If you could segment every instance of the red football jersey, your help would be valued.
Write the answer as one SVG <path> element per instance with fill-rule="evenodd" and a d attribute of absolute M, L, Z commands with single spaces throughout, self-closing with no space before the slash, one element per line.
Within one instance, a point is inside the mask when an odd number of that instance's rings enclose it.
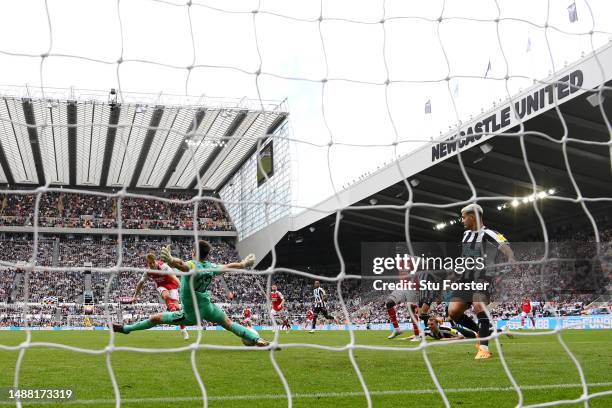
<path fill-rule="evenodd" d="M 523 301 L 523 303 L 521 305 L 522 311 L 526 313 L 530 313 L 531 311 L 532 310 L 530 301 Z"/>
<path fill-rule="evenodd" d="M 251 312 L 250 308 L 245 308 L 243 314 L 244 318 L 248 318 L 251 317 Z"/>
<path fill-rule="evenodd" d="M 276 311 L 278 311 L 282 310 L 282 306 L 281 304 L 284 298 L 281 292 L 277 290 L 277 291 L 271 293 L 271 297 L 272 309 Z"/>
<path fill-rule="evenodd" d="M 179 282 L 167 274 L 147 273 L 147 277 L 154 281 L 157 287 L 163 287 L 169 290 L 176 289 L 180 287 Z M 171 274 L 175 274 L 171 267 L 161 261 L 157 261 L 157 269 L 165 272 Z"/>
<path fill-rule="evenodd" d="M 312 310 L 308 310 L 306 316 L 307 320 L 312 320 L 312 319 L 314 315 Z"/>

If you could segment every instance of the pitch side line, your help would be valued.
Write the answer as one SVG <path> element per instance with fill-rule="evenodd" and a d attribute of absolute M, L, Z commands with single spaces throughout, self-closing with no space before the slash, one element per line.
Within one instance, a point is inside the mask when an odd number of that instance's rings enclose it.
<path fill-rule="evenodd" d="M 208 396 L 209 401 L 276 400 L 279 399 L 286 399 L 286 394 L 260 394 L 258 395 L 241 395 L 219 396 Z M 160 397 L 158 398 L 122 398 L 121 403 L 146 403 L 169 402 L 201 401 L 202 397 Z M 331 392 L 327 393 L 296 393 L 292 394 L 293 398 L 332 398 L 355 397 L 365 396 L 363 392 Z M 515 392 L 515 389 L 511 387 L 478 387 L 474 388 L 454 388 L 444 389 L 445 393 L 508 392 Z M 396 390 L 370 391 L 370 395 L 375 396 L 398 395 L 438 394 L 437 389 L 414 389 L 412 390 Z M 569 384 L 527 385 L 519 387 L 523 390 L 539 390 L 565 388 L 582 388 L 582 384 L 578 383 L 572 383 Z M 115 399 L 100 399 L 96 400 L 72 400 L 62 401 L 62 404 L 115 404 Z M 612 382 L 600 382 L 596 383 L 587 383 L 587 387 L 605 387 L 612 386 Z M 58 403 L 55 401 L 32 401 L 28 400 L 27 404 L 38 404 L 43 405 Z M 0 401 L 0 405 L 14 405 L 15 401 Z"/>

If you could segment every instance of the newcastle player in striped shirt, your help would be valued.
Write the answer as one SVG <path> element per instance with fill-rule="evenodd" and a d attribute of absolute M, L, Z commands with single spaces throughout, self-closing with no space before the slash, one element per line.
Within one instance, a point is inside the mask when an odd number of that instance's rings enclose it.
<path fill-rule="evenodd" d="M 313 306 L 314 315 L 312 321 L 312 327 L 309 333 L 314 333 L 316 329 L 316 324 L 319 313 L 329 320 L 333 320 L 337 324 L 339 323 L 337 319 L 331 315 L 329 313 L 325 302 L 327 295 L 325 291 L 320 285 L 320 281 L 315 281 L 313 293 L 314 297 L 314 308 Z"/>
<path fill-rule="evenodd" d="M 515 262 L 514 254 L 508 243 L 507 239 L 500 233 L 486 227 L 483 220 L 483 208 L 477 204 L 470 204 L 461 210 L 462 219 L 465 229 L 462 241 L 462 258 L 484 258 L 485 269 L 475 268 L 464 272 L 457 280 L 465 282 L 489 282 L 486 275 L 487 269 L 496 263 L 507 262 Z M 488 291 L 456 291 L 452 293 L 448 309 L 448 314 L 455 324 L 462 326 L 477 333 L 480 339 L 488 337 L 491 332 L 489 319 L 486 310 L 486 305 L 489 301 L 489 295 Z M 475 359 L 489 359 L 492 355 L 488 347 L 488 340 L 481 340 Z M 478 324 L 463 313 L 473 305 L 473 311 L 477 314 Z M 501 253 L 505 259 L 498 259 Z"/>

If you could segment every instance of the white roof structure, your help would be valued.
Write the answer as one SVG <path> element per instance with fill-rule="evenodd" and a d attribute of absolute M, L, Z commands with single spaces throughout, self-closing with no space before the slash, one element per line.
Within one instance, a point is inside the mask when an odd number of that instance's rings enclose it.
<path fill-rule="evenodd" d="M 282 123 L 287 115 L 284 103 L 268 101 L 259 101 L 165 95 L 115 93 L 85 90 L 33 89 L 29 87 L 0 87 L 0 183 L 11 185 L 64 185 L 74 187 L 145 188 L 196 189 L 196 171 L 200 176 L 203 189 L 218 190 L 256 147 L 258 138 L 263 139 Z"/>
<path fill-rule="evenodd" d="M 520 104 L 537 93 L 555 95 L 551 103 L 549 97 L 543 99 L 540 106 L 522 117 L 523 122 L 544 115 L 549 111 L 587 93 L 597 95 L 597 88 L 603 84 L 609 87 L 608 81 L 612 80 L 612 42 L 596 51 L 569 65 L 529 88 L 469 121 L 459 124 L 459 130 L 469 135 L 471 131 L 486 122 L 500 125 L 488 132 L 482 130 L 475 133 L 482 133 L 478 139 L 466 139 L 466 143 L 460 148 L 451 149 L 458 132 L 456 128 L 424 146 L 400 158 L 395 162 L 383 167 L 314 206 L 278 220 L 254 234 L 239 242 L 237 248 L 241 254 L 254 253 L 261 260 L 287 232 L 300 230 L 340 210 L 345 209 L 403 180 L 435 166 L 441 165 L 449 159 L 457 155 L 457 150 L 465 151 L 519 125 L 520 121 L 512 114 L 511 104 Z M 564 114 L 565 121 L 570 126 L 576 126 L 609 134 L 609 130 L 605 126 L 591 123 L 587 120 Z M 581 152 L 584 148 L 567 147 L 574 154 L 588 155 L 588 152 Z M 405 200 L 391 198 L 389 204 L 404 205 Z M 575 137 L 584 136 L 584 132 L 577 130 L 570 133 Z M 524 167 L 522 156 L 511 160 Z M 541 166 L 545 172 L 551 171 L 547 166 Z M 608 165 L 610 160 L 604 156 L 604 160 Z M 436 220 L 430 220 L 430 229 Z M 554 111 L 554 120 L 559 121 Z M 530 188 L 532 183 L 526 183 Z M 403 220 L 399 227 L 403 227 Z M 598 182 L 601 188 L 603 183 Z M 594 111 L 599 114 L 599 109 Z"/>

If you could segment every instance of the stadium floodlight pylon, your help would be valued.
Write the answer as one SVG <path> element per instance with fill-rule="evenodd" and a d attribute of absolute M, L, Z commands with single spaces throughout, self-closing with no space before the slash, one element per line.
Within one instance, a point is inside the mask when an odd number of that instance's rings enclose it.
<path fill-rule="evenodd" d="M 137 62 L 183 71 L 185 75 L 185 94 L 188 94 L 190 78 L 194 71 L 204 67 L 196 64 L 196 49 L 198 45 L 193 32 L 191 12 L 193 7 L 212 8 L 207 5 L 190 1 L 184 4 L 160 1 L 167 7 L 183 7 L 189 22 L 189 30 L 193 52 L 192 62 L 185 66 L 171 65 L 157 61 L 130 60 L 124 56 L 123 31 L 121 37 L 122 43 L 116 60 L 97 60 L 87 57 L 55 53 L 53 40 L 43 54 L 37 55 L 1 50 L 3 54 L 18 57 L 40 59 L 40 93 L 43 100 L 54 93 L 45 81 L 44 64 L 53 59 L 77 58 L 95 63 L 116 65 L 116 75 L 118 103 L 125 103 L 121 70 L 128 63 Z M 407 180 L 411 174 L 406 174 L 400 163 L 398 147 L 403 141 L 389 105 L 389 87 L 395 82 L 390 79 L 388 57 L 383 43 L 381 53 L 386 72 L 386 78 L 383 82 L 359 81 L 348 78 L 328 78 L 329 66 L 326 53 L 324 58 L 325 76 L 320 79 L 323 118 L 330 137 L 329 143 L 322 147 L 330 150 L 338 141 L 329 122 L 325 95 L 331 82 L 363 83 L 384 88 L 386 100 L 386 111 L 396 140 L 391 145 L 396 151 L 396 159 L 393 164 L 405 182 L 408 198 L 405 205 L 396 207 L 406 212 L 406 240 L 410 248 L 410 209 L 426 204 L 413 202 L 413 188 Z M 262 17 L 288 19 L 317 26 L 324 54 L 325 52 L 325 37 L 322 27 L 323 23 L 338 19 L 334 17 L 326 17 L 322 3 L 319 16 L 312 18 L 300 18 L 268 11 L 259 5 L 255 10 L 242 11 L 214 8 L 218 12 L 252 15 L 258 63 L 257 68 L 249 71 L 239 67 L 227 66 L 215 67 L 221 69 L 234 70 L 253 78 L 258 95 L 259 108 L 264 116 L 269 115 L 262 94 L 260 80 L 266 76 L 298 81 L 313 81 L 308 78 L 290 78 L 274 72 L 267 72 L 262 68 L 266 56 L 261 48 L 257 28 Z M 260 351 L 269 353 L 270 359 L 286 393 L 288 407 L 293 405 L 293 392 L 274 354 L 279 347 L 311 347 L 336 352 L 347 352 L 353 369 L 358 378 L 368 406 L 373 405 L 370 391 L 354 354 L 356 350 L 368 350 L 391 351 L 391 347 L 357 344 L 352 324 L 348 324 L 349 342 L 340 347 L 306 344 L 282 345 L 277 329 L 271 347 Z M 351 318 L 342 294 L 342 282 L 348 279 L 359 279 L 360 276 L 347 274 L 338 239 L 344 206 L 330 170 L 330 180 L 338 204 L 335 210 L 334 244 L 340 263 L 340 271 L 335 277 L 321 276 L 302 271 L 282 269 L 286 272 L 336 283 L 344 320 L 350 323 Z M 89 268 L 93 271 L 107 273 L 109 277 L 105 293 L 104 304 L 108 306 L 111 286 L 120 271 L 142 271 L 143 269 L 123 267 L 121 203 L 127 197 L 141 197 L 141 195 L 127 192 L 127 181 L 119 191 L 112 193 L 86 191 L 75 188 L 62 191 L 99 195 L 117 199 L 117 216 L 118 232 L 116 265 L 110 268 Z M 32 191 L 6 190 L 6 194 L 35 194 L 35 199 L 33 231 L 34 241 L 32 257 L 25 266 L 23 320 L 27 323 L 29 273 L 42 268 L 37 264 L 39 232 L 39 211 L 41 196 L 47 192 L 60 191 L 51 184 L 52 180 L 47 177 L 44 184 Z M 122 397 L 112 364 L 113 355 L 116 351 L 169 353 L 186 352 L 184 347 L 177 348 L 141 349 L 116 345 L 114 332 L 110 331 L 108 346 L 100 350 L 85 350 L 61 344 L 62 349 L 84 353 L 105 355 L 108 372 L 114 391 L 116 406 L 120 406 Z M 555 95 L 554 100 L 555 109 L 565 132 L 561 141 L 568 174 L 574 187 L 576 198 L 570 200 L 580 204 L 591 223 L 598 243 L 599 239 L 598 228 L 586 204 L 596 198 L 583 197 L 573 177 L 566 149 L 568 142 L 585 143 L 568 135 L 565 120 L 558 107 L 559 101 Z M 560 326 L 551 332 L 521 333 L 526 336 L 555 335 L 574 365 L 579 375 L 583 390 L 581 397 L 569 402 L 587 404 L 591 399 L 612 395 L 612 390 L 594 393 L 589 391 L 582 366 L 576 357 L 563 341 Z M 204 343 L 200 329 L 195 341 L 187 350 L 191 355 L 192 369 L 202 395 L 202 406 L 208 406 L 206 386 L 206 377 L 201 375 L 196 365 L 196 351 L 204 349 L 220 349 L 235 350 L 239 347 L 211 345 Z M 448 75 L 428 82 L 446 82 L 456 115 L 457 124 L 464 119 L 459 116 L 454 94 L 451 88 L 452 71 L 439 31 L 440 25 L 451 18 L 472 22 L 471 18 L 446 15 L 443 7 L 437 19 L 423 19 L 437 25 L 437 35 L 448 69 Z M 45 346 L 33 342 L 31 333 L 28 329 L 25 342 L 18 346 L 0 345 L 2 350 L 19 350 L 14 376 L 13 386 L 19 389 L 23 362 L 26 354 L 31 348 Z M 186 144 L 195 172 L 199 193 L 190 202 L 195 202 L 193 240 L 198 238 L 198 224 L 196 218 L 198 204 L 203 200 L 214 201 L 224 204 L 223 200 L 203 195 L 201 179 L 192 144 Z M 421 353 L 433 381 L 445 406 L 451 405 L 428 357 L 428 348 L 433 346 L 423 341 L 418 348 L 406 348 L 405 352 Z M 440 209 L 499 197 L 480 197 L 464 166 L 461 151 L 459 151 L 458 158 L 461 171 L 472 193 L 471 198 L 465 202 L 439 205 Z M 500 359 L 507 377 L 516 391 L 519 406 L 524 406 L 523 391 L 513 375 L 501 350 L 497 333 L 490 337 L 496 342 Z M 526 168 L 536 193 L 536 183 L 529 166 L 524 140 L 530 133 L 524 129 L 522 120 L 518 119 L 519 131 L 511 136 L 520 138 Z M 387 26 L 392 20 L 387 18 L 383 1 L 381 17 L 371 21 L 362 21 L 351 18 L 341 19 L 350 24 L 379 24 L 385 38 Z M 600 56 L 594 48 L 592 57 L 600 69 L 602 76 L 596 91 L 610 90 L 605 84 L 611 69 L 600 60 Z M 509 69 L 512 63 L 503 57 L 505 76 L 492 78 L 488 67 L 481 77 L 505 82 L 509 100 L 513 101 L 508 84 L 512 77 Z M 272 243 L 272 266 L 264 271 L 249 270 L 241 272 L 267 275 L 267 291 L 277 270 L 275 250 Z M 498 15 L 486 21 L 497 25 L 499 50 L 503 55 L 504 49 L 499 32 L 500 22 L 504 20 L 500 6 L 496 4 Z M 53 32 L 54 18 L 49 6 L 45 1 L 45 12 L 51 33 Z M 43 122 L 36 125 L 36 130 L 55 126 L 46 114 Z M 4 124 L 20 125 L 28 127 L 28 123 L 14 119 L 0 118 Z M 548 239 L 544 221 L 535 203 L 534 209 L 538 215 L 546 243 Z M 600 103 L 599 108 L 608 131 L 612 135 L 610 122 Z M 257 204 L 262 205 L 266 218 L 274 197 Z M 591 29 L 579 35 L 596 35 L 594 16 L 590 15 L 593 22 Z M 569 401 L 550 401 L 536 406 L 548 406 L 565 404 Z M 156 199 L 176 204 L 185 204 L 186 201 L 163 199 L 147 196 L 148 199 Z M 511 102 L 509 116 L 516 118 L 520 116 Z M 45 268 L 51 271 L 63 270 L 78 271 L 84 268 Z M 263 132 L 257 139 L 258 148 L 268 135 Z M 372 209 L 375 205 L 366 207 L 352 207 L 353 211 Z M 543 32 L 555 29 L 547 20 Z M 106 316 L 109 323 L 113 320 L 107 307 Z M 406 20 L 424 18 L 416 16 L 404 16 Z M 121 8 L 118 6 L 118 20 L 121 27 Z M 579 14 L 588 14 L 590 7 L 586 7 Z M 429 110 L 435 109 L 435 104 L 430 102 Z M 266 179 L 268 175 L 258 163 Z M 560 71 L 562 67 L 555 67 L 554 72 Z M 591 91 L 590 87 L 584 90 L 580 85 L 581 91 Z M 21 408 L 22 402 L 17 400 L 17 406 Z M 535 23 L 523 20 L 527 25 Z M 547 50 L 552 54 L 550 43 Z M 6 266 L 15 266 L 8 263 L 2 263 Z M 551 61 L 554 67 L 554 60 L 551 54 Z M 197 328 L 202 327 L 200 320 Z M 177 274 L 194 274 L 190 272 Z M 612 153 L 612 141 L 610 147 Z"/>

